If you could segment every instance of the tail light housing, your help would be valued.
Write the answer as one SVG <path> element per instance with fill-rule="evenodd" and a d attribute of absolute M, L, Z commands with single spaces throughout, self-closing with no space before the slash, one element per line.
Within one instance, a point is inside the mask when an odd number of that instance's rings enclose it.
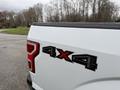
<path fill-rule="evenodd" d="M 35 57 L 39 54 L 40 48 L 40 44 L 38 42 L 30 41 L 28 39 L 27 44 L 27 59 L 29 68 L 31 72 L 35 73 Z"/>

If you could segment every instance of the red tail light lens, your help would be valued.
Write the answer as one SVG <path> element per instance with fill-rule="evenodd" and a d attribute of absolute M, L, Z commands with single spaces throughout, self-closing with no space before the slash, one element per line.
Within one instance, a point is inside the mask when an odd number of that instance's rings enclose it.
<path fill-rule="evenodd" d="M 35 73 L 35 58 L 39 53 L 40 48 L 40 44 L 38 42 L 28 41 L 27 42 L 27 52 L 28 56 L 27 57 L 29 69 L 31 70 L 31 72 Z"/>

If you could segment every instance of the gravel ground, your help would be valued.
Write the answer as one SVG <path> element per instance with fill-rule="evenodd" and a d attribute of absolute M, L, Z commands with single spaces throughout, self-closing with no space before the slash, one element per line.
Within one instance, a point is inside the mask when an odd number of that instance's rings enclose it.
<path fill-rule="evenodd" d="M 26 36 L 15 35 L 1 34 L 0 35 L 0 90 L 29 90 L 28 86 L 26 82 L 26 78 L 28 73 L 26 57 Z"/>

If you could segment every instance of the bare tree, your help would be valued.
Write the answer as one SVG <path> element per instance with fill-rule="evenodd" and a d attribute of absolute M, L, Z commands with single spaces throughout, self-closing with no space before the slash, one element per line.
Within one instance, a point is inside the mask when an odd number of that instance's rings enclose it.
<path fill-rule="evenodd" d="M 43 22 L 43 5 L 40 3 L 37 4 L 33 7 L 35 10 L 36 17 L 38 22 Z"/>
<path fill-rule="evenodd" d="M 114 21 L 115 17 L 117 17 L 117 8 L 114 3 L 109 1 L 110 0 L 99 0 L 98 3 L 98 11 L 96 15 L 97 18 L 95 19 L 98 21 L 105 22 Z"/>

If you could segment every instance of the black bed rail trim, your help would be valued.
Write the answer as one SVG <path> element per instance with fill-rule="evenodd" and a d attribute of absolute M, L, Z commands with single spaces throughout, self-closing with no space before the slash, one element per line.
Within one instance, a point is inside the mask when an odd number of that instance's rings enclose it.
<path fill-rule="evenodd" d="M 55 22 L 41 23 L 36 22 L 34 23 L 33 24 L 33 25 L 40 26 L 45 26 L 58 27 L 64 27 L 77 28 L 95 28 L 108 29 L 120 29 L 120 23 L 114 23 L 116 22 L 110 23 L 106 22 L 108 23 L 99 22 L 101 23 L 95 22 Z"/>

